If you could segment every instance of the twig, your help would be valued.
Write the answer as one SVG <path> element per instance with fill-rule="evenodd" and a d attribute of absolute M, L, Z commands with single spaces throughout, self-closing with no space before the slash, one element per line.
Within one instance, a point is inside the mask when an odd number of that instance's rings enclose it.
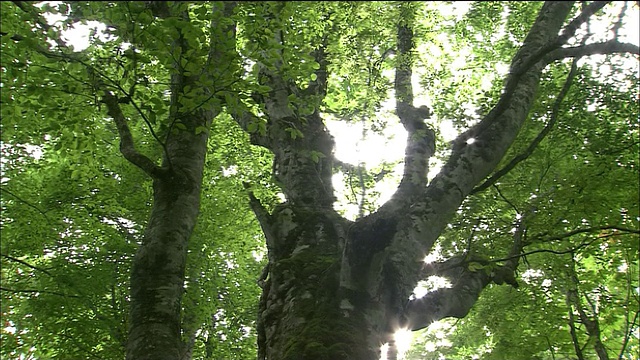
<path fill-rule="evenodd" d="M 12 192 L 8 190 L 3 187 L 0 187 L 0 191 L 5 192 L 12 196 L 21 202 L 30 207 L 34 209 L 38 212 L 43 215 L 49 224 L 51 224 L 52 223 L 50 219 L 45 212 L 38 207 L 20 197 Z"/>
<path fill-rule="evenodd" d="M 39 293 L 55 295 L 65 297 L 80 298 L 80 296 L 67 294 L 51 291 L 46 290 L 28 289 L 13 289 L 2 287 L 0 287 L 0 291 L 5 291 L 15 293 L 32 293 L 34 294 Z"/>
<path fill-rule="evenodd" d="M 574 248 L 563 250 L 540 249 L 515 255 L 509 256 L 504 258 L 491 260 L 491 262 L 504 262 L 516 258 L 538 253 L 551 253 L 561 255 L 571 253 L 586 247 L 611 235 L 609 235 L 596 237 L 595 239 L 582 243 Z M 578 229 L 558 236 L 552 237 L 546 240 L 547 241 L 559 240 L 573 236 L 582 233 L 586 233 L 601 230 L 612 229 L 632 233 L 640 234 L 640 230 L 623 228 L 615 226 L 602 226 L 600 227 L 595 227 L 583 229 Z"/>
<path fill-rule="evenodd" d="M 0 256 L 1 256 L 12 261 L 17 262 L 35 270 L 37 270 L 46 274 L 52 277 L 56 277 L 54 275 L 49 272 L 49 271 L 30 264 L 24 261 L 8 255 L 2 254 L 0 254 Z"/>

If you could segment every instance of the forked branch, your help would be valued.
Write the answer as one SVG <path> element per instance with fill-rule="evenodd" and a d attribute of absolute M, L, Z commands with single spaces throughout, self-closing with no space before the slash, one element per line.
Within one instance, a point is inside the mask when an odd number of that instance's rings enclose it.
<path fill-rule="evenodd" d="M 133 164 L 137 166 L 153 178 L 159 178 L 167 171 L 158 166 L 150 159 L 136 150 L 131 132 L 128 126 L 127 121 L 118 103 L 117 97 L 108 91 L 104 91 L 103 102 L 107 105 L 108 113 L 114 120 L 120 137 L 120 150 L 124 157 Z"/>
<path fill-rule="evenodd" d="M 403 4 L 400 10 L 400 18 L 397 27 L 397 44 L 398 56 L 396 66 L 395 81 L 396 113 L 408 134 L 407 143 L 405 150 L 404 169 L 403 177 L 396 193 L 402 199 L 407 196 L 419 196 L 426 187 L 428 166 L 428 161 L 435 151 L 435 132 L 423 122 L 431 116 L 430 111 L 426 106 L 416 108 L 413 103 L 414 93 L 411 80 L 414 60 L 414 41 L 413 24 L 415 15 L 411 5 Z"/>
<path fill-rule="evenodd" d="M 125 158 L 154 178 L 162 175 L 165 171 L 159 167 L 150 159 L 136 150 L 134 145 L 133 138 L 119 104 L 118 98 L 109 91 L 105 89 L 106 85 L 99 79 L 95 79 L 94 85 L 101 85 L 96 87 L 96 90 L 102 90 L 104 94 L 103 101 L 107 106 L 108 114 L 113 117 L 121 139 L 120 150 Z M 89 74 L 93 74 L 110 82 L 116 85 L 118 89 L 127 95 L 130 95 L 115 82 L 99 70 L 89 64 L 78 54 L 73 52 L 62 39 L 59 35 L 54 39 L 59 49 L 65 49 L 69 51 L 68 53 L 58 52 L 60 53 L 53 52 L 37 44 L 33 45 L 34 50 L 43 55 L 50 58 L 61 59 L 78 63 L 84 66 Z M 33 17 L 33 21 L 45 31 L 52 30 L 40 13 L 30 5 L 21 1 L 13 1 L 14 4 L 23 11 Z M 166 152 L 166 146 L 159 139 L 151 128 L 152 135 L 160 144 Z M 137 111 L 141 114 L 145 122 L 150 126 L 150 123 L 144 115 L 139 107 L 135 106 Z M 24 38 L 20 37 L 20 41 Z M 168 152 L 167 159 L 169 159 Z"/>
<path fill-rule="evenodd" d="M 471 195 L 484 190 L 490 186 L 496 183 L 497 180 L 508 173 L 520 163 L 532 155 L 535 150 L 541 142 L 549 133 L 557 121 L 561 105 L 570 88 L 577 71 L 577 62 L 578 58 L 574 58 L 574 61 L 572 62 L 571 69 L 560 92 L 557 97 L 553 105 L 550 119 L 543 129 L 534 139 L 524 151 L 513 158 L 510 162 L 495 173 L 480 185 L 474 188 L 470 193 Z"/>

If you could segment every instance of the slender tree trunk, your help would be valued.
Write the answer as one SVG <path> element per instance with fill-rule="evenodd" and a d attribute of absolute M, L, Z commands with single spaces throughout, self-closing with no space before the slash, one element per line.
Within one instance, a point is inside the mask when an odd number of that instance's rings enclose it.
<path fill-rule="evenodd" d="M 581 346 L 578 337 L 575 324 L 575 317 L 573 313 L 573 303 L 571 299 L 574 295 L 571 291 L 567 291 L 566 297 L 567 299 L 567 303 L 569 310 L 569 318 L 568 322 L 570 330 L 570 333 L 574 350 L 578 360 L 585 360 L 583 355 Z"/>
<path fill-rule="evenodd" d="M 185 344 L 182 338 L 181 304 L 189 239 L 197 222 L 199 210 L 203 172 L 210 126 L 213 120 L 222 111 L 220 106 L 208 101 L 221 96 L 214 91 L 216 86 L 223 87 L 236 80 L 233 65 L 235 51 L 233 24 L 222 24 L 220 18 L 231 17 L 236 2 L 216 3 L 211 5 L 211 12 L 221 16 L 213 16 L 209 24 L 210 42 L 205 58 L 197 54 L 182 27 L 190 22 L 188 4 L 181 3 L 149 2 L 148 6 L 153 15 L 159 18 L 174 17 L 176 36 L 170 46 L 173 59 L 170 81 L 169 133 L 163 139 L 155 138 L 163 145 L 164 155 L 162 167 L 157 167 L 148 159 L 140 161 L 141 154 L 134 155 L 133 161 L 122 151 L 127 158 L 147 172 L 153 179 L 153 205 L 141 244 L 133 260 L 131 279 L 131 300 L 129 336 L 126 348 L 128 360 L 176 360 L 188 356 L 192 350 L 188 338 Z M 195 74 L 184 67 L 190 63 L 202 64 L 202 74 Z M 200 86 L 199 98 L 189 90 L 196 86 Z M 109 111 L 115 115 L 117 105 L 112 102 Z M 200 83 L 204 78 L 215 86 L 204 86 Z M 127 126 L 123 116 L 119 116 L 121 126 Z M 131 148 L 128 153 L 136 151 Z"/>
<path fill-rule="evenodd" d="M 583 356 L 575 332 L 574 318 L 573 311 L 574 307 L 578 313 L 580 321 L 584 326 L 590 340 L 593 340 L 593 346 L 599 360 L 609 360 L 609 355 L 601 339 L 597 308 L 585 293 L 585 298 L 591 307 L 592 315 L 590 316 L 587 314 L 582 304 L 578 289 L 579 281 L 575 268 L 576 264 L 573 253 L 568 270 L 569 280 L 571 288 L 567 292 L 567 302 L 569 306 L 570 325 L 572 337 L 578 358 L 582 360 Z"/>
<path fill-rule="evenodd" d="M 182 174 L 172 171 L 166 178 L 156 179 L 154 183 L 154 204 L 144 236 L 143 243 L 138 250 L 134 259 L 131 277 L 131 324 L 127 349 L 127 359 L 180 359 L 182 350 L 180 314 L 188 240 L 195 225 L 198 213 L 201 175 L 190 179 Z M 201 168 L 192 171 L 201 173 Z"/>

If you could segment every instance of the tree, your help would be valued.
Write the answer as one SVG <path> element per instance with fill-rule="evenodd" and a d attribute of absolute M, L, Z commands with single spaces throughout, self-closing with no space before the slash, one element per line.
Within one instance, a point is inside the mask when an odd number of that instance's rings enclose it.
<path fill-rule="evenodd" d="M 568 209 L 582 206 L 565 183 L 544 176 L 558 165 L 534 154 L 544 148 L 548 157 L 565 161 L 546 140 L 555 135 L 568 150 L 582 146 L 567 136 L 578 123 L 586 134 L 598 116 L 586 116 L 583 108 L 592 100 L 602 115 L 620 122 L 615 127 L 598 126 L 602 133 L 629 145 L 623 147 L 624 167 L 615 170 L 626 179 L 638 162 L 625 156 L 637 150 L 637 107 L 620 104 L 635 100 L 627 90 L 601 85 L 577 59 L 603 53 L 611 63 L 639 47 L 617 40 L 625 11 L 608 26 L 616 36 L 592 42 L 580 29 L 601 14 L 609 2 L 592 2 L 579 9 L 571 2 L 512 4 L 481 3 L 470 12 L 466 28 L 449 27 L 428 4 L 408 2 L 300 2 L 197 2 L 62 3 L 57 9 L 15 2 L 3 5 L 3 13 L 18 13 L 3 29 L 3 81 L 13 92 L 3 92 L 3 104 L 12 104 L 3 117 L 3 141 L 13 146 L 42 143 L 43 135 L 61 129 L 60 147 L 74 149 L 77 162 L 83 149 L 106 155 L 113 147 L 88 138 L 104 139 L 110 126 L 119 139 L 121 155 L 153 181 L 151 209 L 138 204 L 135 224 L 143 224 L 132 260 L 126 336 L 120 335 L 129 359 L 187 359 L 193 357 L 203 316 L 201 310 L 183 301 L 186 279 L 204 279 L 200 268 L 216 272 L 200 256 L 187 272 L 188 262 L 208 245 L 206 225 L 194 234 L 195 227 L 217 219 L 199 216 L 207 151 L 221 152 L 230 118 L 248 134 L 250 143 L 273 154 L 272 170 L 264 171 L 264 153 L 254 147 L 256 162 L 234 181 L 242 182 L 266 241 L 268 262 L 260 278 L 261 291 L 256 327 L 259 359 L 378 359 L 381 344 L 390 343 L 393 354 L 393 334 L 400 328 L 419 330 L 444 317 L 464 318 L 489 284 L 519 286 L 516 272 L 523 257 L 535 251 L 578 252 L 594 242 L 563 243 L 564 251 L 547 247 L 548 242 L 616 230 L 622 238 L 638 232 L 636 197 L 609 199 L 627 215 L 617 216 L 586 208 L 557 223 L 549 204 L 535 199 L 577 201 L 563 204 Z M 355 170 L 334 158 L 334 140 L 324 124 L 324 115 L 373 122 L 389 90 L 394 90 L 395 112 L 407 133 L 403 172 L 392 199 L 365 216 L 351 221 L 334 209 L 336 199 L 332 178 L 337 169 Z M 419 46 L 436 42 L 439 30 L 459 31 L 461 40 L 485 32 L 475 55 L 490 65 L 510 58 L 507 77 L 484 91 L 461 85 L 436 90 L 452 79 L 442 70 L 425 77 L 438 102 L 417 108 L 412 77 L 416 64 L 428 69 Z M 60 31 L 81 20 L 104 22 L 109 38 L 92 37 L 92 47 L 76 53 L 62 39 Z M 462 248 L 453 243 L 498 200 L 512 208 L 484 225 L 490 230 L 505 221 L 514 229 L 493 239 L 487 230 Z M 584 312 L 573 281 L 565 289 L 568 304 L 587 320 L 587 333 L 600 355 L 597 315 Z M 435 290 L 422 297 L 411 296 L 418 282 L 431 276 L 447 277 L 453 286 Z M 437 132 L 437 117 L 446 117 L 465 130 L 447 145 Z M 424 260 L 438 242 L 449 245 L 445 260 L 425 265 Z M 439 173 L 429 180 L 429 162 L 445 149 L 450 153 Z M 510 29 L 493 47 L 486 44 L 492 25 L 502 23 Z M 101 167 L 98 159 L 71 171 L 71 178 L 82 179 Z M 56 11 L 66 16 L 59 27 L 49 25 L 42 14 Z M 569 162 L 560 169 L 594 175 L 592 167 Z M 191 300 L 206 297 L 230 287 L 219 282 Z M 462 111 L 464 99 L 474 104 L 481 115 L 470 116 Z M 536 178 L 516 172 L 526 164 L 542 173 Z M 573 86 L 576 78 L 594 92 L 576 91 Z M 4 258 L 26 266 L 27 262 L 2 250 Z M 637 86 L 637 75 L 625 72 L 623 80 Z M 15 182 L 24 163 L 15 159 Z M 69 120 L 50 119 L 64 110 Z M 247 140 L 238 139 L 239 149 L 248 149 Z M 279 189 L 286 199 L 280 202 L 273 189 Z M 395 73 L 391 82 L 384 72 L 390 69 Z M 483 250 L 469 248 L 475 239 Z M 213 357 L 211 343 L 205 356 Z M 457 220 L 461 228 L 448 229 Z M 577 278 L 575 269 L 566 279 Z M 41 196 L 32 195 L 43 207 Z M 114 249 L 130 255 L 132 250 Z"/>

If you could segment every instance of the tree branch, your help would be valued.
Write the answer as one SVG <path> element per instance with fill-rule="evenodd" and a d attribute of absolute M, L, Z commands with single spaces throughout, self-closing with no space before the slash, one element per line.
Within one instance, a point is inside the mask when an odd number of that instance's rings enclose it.
<path fill-rule="evenodd" d="M 434 322 L 447 317 L 464 318 L 477 300 L 481 292 L 491 281 L 491 277 L 484 271 L 472 271 L 459 258 L 452 258 L 440 264 L 441 268 L 438 274 L 447 278 L 454 285 L 450 288 L 442 288 L 428 293 L 423 297 L 410 300 L 407 305 L 402 315 L 402 326 L 414 331 L 427 327 Z"/>
<path fill-rule="evenodd" d="M 261 134 L 260 125 L 261 120 L 248 109 L 245 104 L 239 103 L 238 107 L 228 109 L 232 117 L 241 128 L 250 136 L 250 140 L 252 144 L 264 147 L 270 149 L 269 137 Z"/>
<path fill-rule="evenodd" d="M 602 226 L 578 229 L 559 235 L 552 236 L 540 241 L 546 242 L 560 240 L 579 234 L 584 233 L 600 231 L 605 230 L 616 230 L 621 231 L 627 233 L 633 233 L 640 234 L 640 230 L 622 227 L 615 225 L 606 225 Z"/>
<path fill-rule="evenodd" d="M 433 275 L 446 277 L 454 285 L 450 288 L 442 288 L 429 293 L 421 298 L 409 301 L 402 316 L 404 325 L 412 330 L 418 330 L 427 327 L 433 322 L 447 317 L 464 318 L 475 303 L 484 287 L 493 281 L 498 284 L 507 283 L 517 288 L 517 284 L 513 278 L 513 269 L 507 265 L 494 268 L 490 272 L 483 269 L 474 271 L 469 268 L 468 264 L 475 262 L 485 265 L 498 262 L 508 262 L 514 259 L 536 253 L 548 252 L 560 255 L 574 252 L 590 245 L 604 237 L 599 237 L 562 252 L 548 249 L 535 250 L 530 252 L 511 255 L 505 258 L 490 260 L 457 256 L 439 263 L 425 265 L 421 274 L 423 278 Z M 564 234 L 551 237 L 546 241 L 562 239 L 581 233 L 592 232 L 610 229 L 633 233 L 640 233 L 640 230 L 624 228 L 618 226 L 608 225 L 575 230 Z M 518 244 L 515 242 L 513 251 L 518 251 Z"/>
<path fill-rule="evenodd" d="M 71 295 L 57 292 L 45 290 L 29 289 L 13 289 L 2 287 L 0 287 L 0 291 L 4 291 L 14 293 L 30 293 L 35 294 L 39 293 L 55 295 L 65 297 L 80 298 L 80 296 L 75 295 Z"/>
<path fill-rule="evenodd" d="M 401 201 L 408 197 L 418 197 L 424 191 L 427 181 L 428 161 L 435 151 L 435 133 L 423 121 L 431 116 L 430 110 L 425 106 L 418 108 L 413 106 L 414 94 L 411 79 L 414 60 L 414 43 L 413 24 L 415 15 L 412 6 L 403 3 L 400 10 L 400 18 L 397 27 L 397 42 L 398 56 L 396 63 L 395 83 L 396 112 L 408 134 L 407 143 L 405 150 L 404 171 L 402 179 L 396 193 L 399 197 L 394 194 L 394 198 Z"/>
<path fill-rule="evenodd" d="M 569 57 L 580 57 L 598 54 L 616 54 L 629 53 L 639 55 L 640 53 L 640 47 L 634 44 L 618 42 L 617 40 L 608 40 L 610 41 L 599 43 L 595 43 L 582 46 L 562 48 L 557 49 L 549 53 L 544 59 L 545 63 L 550 63 L 554 61 Z"/>
<path fill-rule="evenodd" d="M 8 255 L 2 254 L 0 254 L 3 257 L 7 259 L 24 265 L 30 268 L 44 273 L 52 277 L 54 277 L 55 276 L 48 271 L 48 270 L 41 268 L 37 267 L 17 258 Z"/>
<path fill-rule="evenodd" d="M 580 14 L 564 27 L 561 34 L 554 40 L 546 42 L 540 45 L 536 51 L 534 46 L 527 46 L 531 35 L 537 33 L 531 30 L 525 40 L 525 44 L 520 49 L 512 62 L 510 74 L 506 82 L 505 89 L 498 102 L 489 113 L 482 122 L 477 125 L 454 140 L 455 147 L 464 146 L 464 142 L 480 133 L 484 132 L 495 120 L 499 116 L 506 110 L 510 103 L 513 95 L 523 75 L 537 64 L 550 53 L 564 44 L 574 35 L 578 28 L 596 12 L 605 6 L 611 1 L 595 1 L 584 8 Z M 545 12 L 553 14 L 553 8 L 557 5 L 552 2 L 546 2 L 541 11 L 541 15 L 548 16 Z M 550 60 L 544 63 L 547 64 L 554 60 Z M 538 41 L 531 41 L 532 44 Z"/>
<path fill-rule="evenodd" d="M 525 151 L 514 157 L 509 163 L 499 170 L 495 172 L 492 176 L 483 183 L 473 189 L 469 194 L 472 195 L 483 190 L 496 183 L 498 179 L 510 172 L 518 164 L 531 156 L 539 144 L 549 133 L 557 121 L 560 106 L 571 86 L 574 78 L 577 72 L 577 58 L 575 58 L 571 65 L 571 69 L 560 92 L 555 100 L 550 118 L 548 122 L 543 129 L 530 144 Z"/>
<path fill-rule="evenodd" d="M 273 244 L 276 239 L 271 226 L 271 216 L 266 209 L 259 200 L 254 194 L 251 190 L 251 186 L 249 183 L 243 182 L 243 186 L 248 193 L 249 199 L 249 204 L 255 215 L 262 229 L 268 244 L 269 245 Z"/>
<path fill-rule="evenodd" d="M 547 2 L 544 6 L 529 33 L 523 45 L 512 62 L 512 68 L 521 70 L 511 73 L 505 86 L 504 91 L 498 102 L 482 121 L 459 136 L 452 143 L 452 154 L 439 175 L 433 180 L 432 184 L 438 183 L 440 178 L 449 177 L 457 180 L 462 197 L 466 196 L 481 179 L 473 179 L 478 175 L 493 170 L 515 138 L 527 116 L 530 107 L 534 100 L 536 91 L 540 81 L 539 77 L 544 65 L 537 62 L 526 68 L 525 73 L 519 63 L 526 62 L 530 54 L 545 48 L 549 42 L 553 42 L 571 8 L 571 2 Z M 468 143 L 469 138 L 476 140 L 472 144 Z"/>
<path fill-rule="evenodd" d="M 600 236 L 591 240 L 584 242 L 573 248 L 565 250 L 539 249 L 498 259 L 491 260 L 491 262 L 502 262 L 538 253 L 552 253 L 557 255 L 561 255 L 575 252 L 592 244 L 608 236 Z M 640 234 L 640 230 L 625 228 L 612 225 L 608 225 L 606 226 L 594 227 L 582 229 L 577 229 L 567 233 L 555 236 L 542 240 L 544 242 L 560 240 L 579 234 L 599 231 L 604 230 L 616 230 L 628 233 L 633 233 Z"/>
<path fill-rule="evenodd" d="M 158 166 L 151 160 L 137 151 L 135 147 L 132 135 L 128 126 L 127 121 L 119 106 L 117 97 L 108 91 L 104 91 L 103 102 L 107 105 L 108 113 L 114 120 L 120 137 L 120 150 L 124 157 L 133 164 L 137 166 L 153 178 L 160 178 L 167 170 Z"/>
<path fill-rule="evenodd" d="M 625 323 L 626 329 L 625 333 L 619 354 L 618 358 L 621 359 L 623 358 L 623 355 L 628 345 L 629 341 L 633 334 L 637 325 L 638 320 L 640 317 L 640 310 L 636 310 L 632 321 L 630 323 L 627 316 L 627 319 L 625 319 Z"/>
<path fill-rule="evenodd" d="M 143 170 L 149 175 L 155 178 L 163 174 L 165 171 L 159 167 L 151 160 L 138 152 L 135 148 L 132 136 L 118 102 L 118 98 L 106 89 L 101 89 L 104 93 L 103 101 L 107 106 L 108 110 L 108 114 L 114 118 L 120 137 L 121 135 L 120 151 L 126 159 Z M 88 64 L 76 54 L 57 54 L 49 51 L 40 45 L 34 44 L 35 50 L 45 56 L 52 58 L 60 58 L 65 60 L 77 62 L 83 65 L 90 74 L 96 74 L 114 84 L 116 88 L 121 91 L 126 95 L 130 95 L 114 81 L 108 77 L 98 69 Z M 36 12 L 33 6 L 28 5 L 21 1 L 14 1 L 14 4 L 23 11 L 31 15 L 36 23 L 46 31 L 51 29 L 40 13 Z M 169 164 L 170 161 L 165 144 L 161 142 L 154 132 L 149 121 L 138 106 L 133 104 L 137 111 L 142 115 L 143 119 L 150 128 L 153 137 L 158 141 L 165 151 Z M 54 40 L 60 49 L 68 49 L 67 45 L 58 35 Z M 95 80 L 94 84 L 97 88 L 101 88 L 105 85 L 99 80 Z"/>
<path fill-rule="evenodd" d="M 328 76 L 328 66 L 329 62 L 327 58 L 328 34 L 337 30 L 337 22 L 334 22 L 331 30 L 323 36 L 321 45 L 311 53 L 315 61 L 319 64 L 319 68 L 313 72 L 315 73 L 316 79 L 310 82 L 307 88 L 302 92 L 307 96 L 319 95 L 323 98 L 326 96 Z M 325 16 L 328 18 L 330 13 Z"/>
<path fill-rule="evenodd" d="M 0 191 L 8 193 L 10 195 L 26 205 L 34 209 L 44 217 L 50 225 L 52 223 L 51 221 L 45 212 L 38 207 L 31 203 L 14 194 L 14 193 L 8 190 L 3 186 L 4 187 L 0 187 Z"/>
<path fill-rule="evenodd" d="M 577 17 L 576 17 L 567 25 L 563 28 L 562 32 L 554 41 L 550 41 L 535 52 L 520 61 L 515 63 L 512 67 L 512 74 L 518 76 L 529 70 L 534 65 L 544 58 L 545 55 L 565 44 L 575 33 L 583 23 L 587 21 L 593 14 L 611 2 L 609 1 L 594 1 L 594 2 L 586 6 Z"/>
<path fill-rule="evenodd" d="M 11 1 L 24 12 L 28 14 L 33 18 L 37 25 L 39 25 L 47 33 L 51 28 L 38 10 L 33 6 L 23 1 Z M 67 44 L 62 40 L 60 36 L 58 36 L 52 39 L 60 48 L 68 48 Z"/>

